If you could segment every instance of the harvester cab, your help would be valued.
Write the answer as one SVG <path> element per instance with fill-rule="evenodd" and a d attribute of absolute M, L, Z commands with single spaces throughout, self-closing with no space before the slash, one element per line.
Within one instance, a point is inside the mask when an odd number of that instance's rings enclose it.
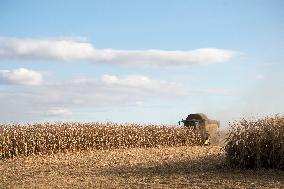
<path fill-rule="evenodd" d="M 198 114 L 189 114 L 185 120 L 181 119 L 183 120 L 179 121 L 179 126 L 181 123 L 182 122 L 184 126 L 189 128 L 189 127 L 199 131 L 202 137 L 203 142 L 205 145 L 209 145 L 211 142 L 212 141 L 213 143 L 217 143 L 219 138 L 219 121 L 213 120 L 208 119 L 208 118 L 205 114 L 201 113 L 196 113 Z"/>

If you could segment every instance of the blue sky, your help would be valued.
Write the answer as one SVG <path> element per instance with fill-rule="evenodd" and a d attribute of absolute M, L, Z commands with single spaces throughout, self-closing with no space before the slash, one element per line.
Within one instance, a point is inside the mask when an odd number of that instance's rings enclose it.
<path fill-rule="evenodd" d="M 243 116 L 258 116 L 284 112 L 283 106 L 284 84 L 283 67 L 284 49 L 284 2 L 279 0 L 267 1 L 232 1 L 228 0 L 204 1 L 167 0 L 145 1 L 70 1 L 4 1 L 0 1 L 0 106 L 0 122 L 21 122 L 53 120 L 88 121 L 103 121 L 174 124 L 189 113 L 204 112 L 210 117 L 222 121 L 222 125 L 226 126 L 227 122 Z"/>

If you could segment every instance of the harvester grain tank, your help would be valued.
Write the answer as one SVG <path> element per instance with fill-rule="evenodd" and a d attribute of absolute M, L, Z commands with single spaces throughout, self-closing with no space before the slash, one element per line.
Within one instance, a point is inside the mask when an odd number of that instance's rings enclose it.
<path fill-rule="evenodd" d="M 179 124 L 181 122 L 183 123 L 185 127 L 190 127 L 196 130 L 198 130 L 203 138 L 203 141 L 205 145 L 207 145 L 211 143 L 211 142 L 214 143 L 218 142 L 219 136 L 219 128 L 220 124 L 219 121 L 215 120 L 208 119 L 208 118 L 205 114 L 201 113 L 198 113 L 194 114 L 189 114 L 185 120 L 180 121 Z"/>

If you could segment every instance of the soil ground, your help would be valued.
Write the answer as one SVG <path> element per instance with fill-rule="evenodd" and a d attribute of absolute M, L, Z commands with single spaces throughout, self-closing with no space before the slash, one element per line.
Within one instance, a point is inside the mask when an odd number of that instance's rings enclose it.
<path fill-rule="evenodd" d="M 141 149 L 121 149 L 110 151 L 95 151 L 72 153 L 58 154 L 46 156 L 35 156 L 24 158 L 19 158 L 2 161 L 0 161 L 0 188 L 284 188 L 284 171 L 262 170 L 258 171 L 233 169 L 226 166 L 224 152 L 220 146 L 196 147 L 168 147 Z"/>

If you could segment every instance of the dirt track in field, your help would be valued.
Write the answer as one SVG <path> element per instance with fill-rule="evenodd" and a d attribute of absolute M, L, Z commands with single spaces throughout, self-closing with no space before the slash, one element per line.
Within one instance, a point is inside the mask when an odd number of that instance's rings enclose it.
<path fill-rule="evenodd" d="M 59 154 L 48 156 L 36 156 L 25 158 L 12 159 L 0 162 L 0 188 L 284 188 L 284 171 L 264 171 L 241 170 L 228 168 L 224 162 L 224 153 L 221 147 L 217 146 L 205 147 L 196 146 L 198 147 L 151 148 L 145 149 L 122 149 L 110 151 L 96 151 L 65 154 Z"/>

